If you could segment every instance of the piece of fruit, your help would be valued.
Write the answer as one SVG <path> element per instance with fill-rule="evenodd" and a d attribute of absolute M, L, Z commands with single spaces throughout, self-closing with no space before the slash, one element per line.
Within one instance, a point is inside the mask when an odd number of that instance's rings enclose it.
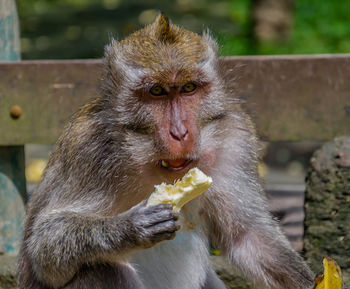
<path fill-rule="evenodd" d="M 182 179 L 177 181 L 172 185 L 164 183 L 155 186 L 155 190 L 148 199 L 147 206 L 154 205 L 161 203 L 168 203 L 172 205 L 174 211 L 178 211 L 188 202 L 205 192 L 209 188 L 212 183 L 212 178 L 207 176 L 201 171 L 197 168 L 193 168 L 184 175 Z"/>

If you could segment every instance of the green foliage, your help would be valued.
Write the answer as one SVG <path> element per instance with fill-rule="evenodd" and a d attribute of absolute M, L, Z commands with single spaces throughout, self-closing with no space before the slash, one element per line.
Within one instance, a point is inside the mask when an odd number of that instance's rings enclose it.
<path fill-rule="evenodd" d="M 339 1 L 325 0 L 321 1 L 313 0 L 295 0 L 295 20 L 293 32 L 291 37 L 287 42 L 273 43 L 255 43 L 249 34 L 251 22 L 239 22 L 237 18 L 233 18 L 241 26 L 240 31 L 243 32 L 236 35 L 220 35 L 220 39 L 222 44 L 222 55 L 229 55 L 262 54 L 309 54 L 332 53 L 350 53 L 350 28 L 349 21 L 350 1 Z M 244 18 L 249 20 L 249 9 L 251 4 L 251 0 L 231 0 L 233 7 L 239 7 L 237 11 L 247 11 Z"/>
<path fill-rule="evenodd" d="M 329 0 L 325 1 L 307 0 L 297 0 L 297 6 L 296 23 L 294 36 L 293 38 L 292 53 L 335 53 L 350 52 L 350 28 L 349 21 L 350 1 L 333 1 Z"/>
<path fill-rule="evenodd" d="M 90 58 L 101 57 L 103 53 L 103 46 L 113 37 L 120 39 L 149 22 L 158 10 L 165 11 L 174 22 L 192 30 L 199 32 L 208 27 L 219 42 L 221 55 L 281 54 L 336 53 L 343 53 L 350 52 L 350 28 L 349 21 L 350 1 L 314 0 L 295 0 L 295 13 L 294 28 L 290 39 L 283 42 L 268 42 L 260 43 L 256 42 L 253 36 L 251 13 L 252 0 L 150 0 L 146 1 L 134 0 L 18 0 L 18 5 L 21 27 L 21 33 L 22 55 L 23 59 L 58 58 Z"/>

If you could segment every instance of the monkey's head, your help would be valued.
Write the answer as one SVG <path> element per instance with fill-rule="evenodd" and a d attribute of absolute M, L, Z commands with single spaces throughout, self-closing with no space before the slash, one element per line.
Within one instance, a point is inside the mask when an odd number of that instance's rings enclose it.
<path fill-rule="evenodd" d="M 164 14 L 159 14 L 154 23 L 132 34 L 120 42 L 113 40 L 105 49 L 105 76 L 103 88 L 104 97 L 108 100 L 120 128 L 124 132 L 123 147 L 124 151 L 129 154 L 129 163 L 141 172 L 145 167 L 153 169 L 154 175 L 161 176 L 162 180 L 169 180 L 180 177 L 190 168 L 197 165 L 206 171 L 215 160 L 213 156 L 217 143 L 216 135 L 221 131 L 215 127 L 225 115 L 227 103 L 223 100 L 226 96 L 221 82 L 218 76 L 218 62 L 216 42 L 206 33 L 201 36 L 170 23 Z"/>

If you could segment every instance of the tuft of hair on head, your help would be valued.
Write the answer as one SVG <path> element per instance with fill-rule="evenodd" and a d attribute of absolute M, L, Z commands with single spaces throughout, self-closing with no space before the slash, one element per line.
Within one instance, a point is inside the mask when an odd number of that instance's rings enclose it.
<path fill-rule="evenodd" d="M 157 16 L 157 17 L 152 25 L 152 27 L 154 30 L 154 37 L 160 41 L 164 42 L 171 43 L 175 42 L 176 38 L 176 34 L 172 31 L 168 17 L 162 12 Z"/>

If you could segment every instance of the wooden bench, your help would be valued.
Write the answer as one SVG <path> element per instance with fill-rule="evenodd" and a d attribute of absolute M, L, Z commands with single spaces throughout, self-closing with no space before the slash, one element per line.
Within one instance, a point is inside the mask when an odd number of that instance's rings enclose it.
<path fill-rule="evenodd" d="M 224 74 L 233 97 L 241 98 L 244 106 L 254 119 L 260 136 L 263 140 L 274 141 L 323 141 L 332 139 L 336 136 L 350 133 L 350 54 L 342 55 L 277 56 L 225 57 L 220 59 Z M 100 60 L 69 60 L 59 61 L 52 60 L 48 61 L 28 61 L 0 63 L 0 129 L 1 133 L 0 145 L 22 145 L 28 143 L 55 143 L 68 119 L 77 108 L 98 94 L 99 80 L 102 74 Z M 20 107 L 22 112 L 18 118 L 11 117 L 11 108 L 16 105 Z"/>

